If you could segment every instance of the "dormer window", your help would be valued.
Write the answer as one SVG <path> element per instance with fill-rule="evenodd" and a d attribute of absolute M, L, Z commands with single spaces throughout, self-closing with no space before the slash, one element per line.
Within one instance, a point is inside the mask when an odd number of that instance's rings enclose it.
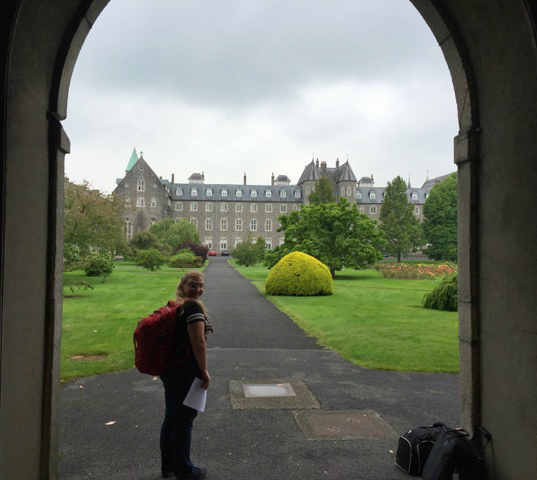
<path fill-rule="evenodd" d="M 191 191 L 191 196 L 197 196 L 198 194 L 198 190 L 196 188 L 192 188 Z"/>
<path fill-rule="evenodd" d="M 301 196 L 301 192 L 297 190 L 297 191 L 294 192 L 294 197 L 296 198 L 300 198 Z"/>
<path fill-rule="evenodd" d="M 223 197 L 227 197 L 228 195 L 228 190 L 226 189 L 222 189 L 221 192 L 221 196 Z"/>
<path fill-rule="evenodd" d="M 266 190 L 265 194 L 266 198 L 271 198 L 272 194 L 271 190 Z"/>
<path fill-rule="evenodd" d="M 257 190 L 251 190 L 250 194 L 251 198 L 257 198 Z"/>
<path fill-rule="evenodd" d="M 412 192 L 412 199 L 413 201 L 417 201 L 419 198 L 418 193 L 414 192 L 413 194 Z"/>
<path fill-rule="evenodd" d="M 176 194 L 177 196 L 181 196 L 183 193 L 183 192 L 182 188 L 178 187 L 177 189 L 176 187 Z"/>
<path fill-rule="evenodd" d="M 356 192 L 356 198 L 358 199 L 362 199 L 362 192 L 358 190 Z"/>
<path fill-rule="evenodd" d="M 242 190 L 238 189 L 239 190 L 236 190 L 235 194 L 237 198 L 241 198 L 242 196 L 242 192 L 243 194 Z"/>
<path fill-rule="evenodd" d="M 284 190 L 280 190 L 280 197 L 282 198 L 286 198 L 287 195 L 285 194 L 288 193 Z"/>
<path fill-rule="evenodd" d="M 213 193 L 213 192 L 212 188 L 208 188 L 206 191 L 206 196 L 208 197 L 212 197 Z"/>
<path fill-rule="evenodd" d="M 376 193 L 375 191 L 371 191 L 369 194 L 369 196 L 371 200 L 375 200 L 376 198 Z"/>

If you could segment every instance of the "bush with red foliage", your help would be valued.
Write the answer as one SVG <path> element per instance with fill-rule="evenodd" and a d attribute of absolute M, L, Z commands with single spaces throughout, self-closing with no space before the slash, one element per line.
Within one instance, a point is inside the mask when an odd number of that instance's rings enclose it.
<path fill-rule="evenodd" d="M 187 242 L 180 245 L 179 250 L 186 249 L 190 249 L 194 254 L 202 259 L 203 263 L 207 260 L 207 256 L 209 248 L 205 245 L 201 244 L 196 244 L 189 242 Z"/>

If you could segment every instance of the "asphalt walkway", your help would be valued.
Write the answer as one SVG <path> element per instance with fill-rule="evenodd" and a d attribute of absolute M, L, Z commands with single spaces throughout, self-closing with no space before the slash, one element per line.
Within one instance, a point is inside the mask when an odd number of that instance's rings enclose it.
<path fill-rule="evenodd" d="M 352 365 L 334 352 L 319 346 L 259 293 L 257 289 L 230 267 L 223 258 L 212 258 L 205 272 L 206 291 L 204 297 L 215 332 L 209 338 L 209 364 L 213 381 L 209 390 L 207 410 L 198 416 L 194 426 L 192 458 L 197 464 L 208 467 L 210 480 L 322 480 L 378 480 L 395 480 L 409 477 L 393 466 L 393 455 L 397 442 L 396 432 L 401 433 L 413 426 L 427 425 L 439 420 L 457 426 L 459 408 L 457 375 L 446 374 L 403 373 L 371 370 Z M 60 449 L 59 468 L 61 480 L 97 479 L 130 480 L 157 480 L 160 476 L 158 439 L 164 408 L 163 391 L 160 381 L 132 370 L 86 378 L 69 383 L 62 391 L 60 413 Z M 309 440 L 297 422 L 293 409 L 233 409 L 229 382 L 284 382 L 303 381 L 319 403 L 321 411 L 373 410 L 393 429 L 393 435 L 353 440 Z"/>

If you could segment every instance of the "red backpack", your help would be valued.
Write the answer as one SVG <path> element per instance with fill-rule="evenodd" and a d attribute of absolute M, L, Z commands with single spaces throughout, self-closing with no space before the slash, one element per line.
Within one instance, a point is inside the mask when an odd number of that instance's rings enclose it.
<path fill-rule="evenodd" d="M 167 305 L 155 311 L 151 315 L 140 320 L 133 335 L 135 354 L 135 366 L 142 373 L 153 375 L 158 375 L 162 373 L 169 363 L 173 352 L 173 345 L 176 326 L 176 318 L 178 308 L 173 301 L 169 301 Z"/>

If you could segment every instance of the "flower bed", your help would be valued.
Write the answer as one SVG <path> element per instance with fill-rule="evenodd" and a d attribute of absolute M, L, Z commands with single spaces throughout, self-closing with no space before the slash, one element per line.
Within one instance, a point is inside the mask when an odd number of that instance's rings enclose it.
<path fill-rule="evenodd" d="M 380 272 L 382 276 L 386 278 L 407 279 L 433 279 L 439 276 L 443 277 L 457 272 L 456 264 L 448 262 L 443 263 L 430 264 L 412 263 L 379 263 L 375 265 L 375 269 Z"/>

